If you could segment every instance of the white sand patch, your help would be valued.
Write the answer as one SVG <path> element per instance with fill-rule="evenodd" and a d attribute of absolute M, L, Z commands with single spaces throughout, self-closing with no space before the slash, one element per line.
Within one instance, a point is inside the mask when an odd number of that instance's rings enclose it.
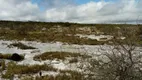
<path fill-rule="evenodd" d="M 93 39 L 99 41 L 107 41 L 112 39 L 114 37 L 110 35 L 87 35 L 83 34 L 85 35 L 81 34 L 77 34 L 74 36 L 79 36 L 80 38 L 84 38 Z"/>
<path fill-rule="evenodd" d="M 57 64 L 52 64 L 54 68 L 56 68 L 60 70 L 65 70 L 67 67 L 67 65 L 62 62 L 61 62 Z"/>
<path fill-rule="evenodd" d="M 113 47 L 114 46 L 106 45 L 79 45 L 71 44 L 71 45 L 60 43 L 62 42 L 50 43 L 44 43 L 33 41 L 19 41 L 29 46 L 35 47 L 38 49 L 33 49 L 25 50 L 19 49 L 15 47 L 9 48 L 10 47 L 6 47 L 10 44 L 16 42 L 14 41 L 6 41 L 0 40 L 0 53 L 4 54 L 8 54 L 9 52 L 9 54 L 16 53 L 25 55 L 25 59 L 24 60 L 17 63 L 17 64 L 24 65 L 33 65 L 38 64 L 36 65 L 41 65 L 45 64 L 50 65 L 57 69 L 62 70 L 73 70 L 81 72 L 85 71 L 85 70 L 88 66 L 87 62 L 81 61 L 80 61 L 76 63 L 70 63 L 69 64 L 68 59 L 64 61 L 58 60 L 53 60 L 37 61 L 33 60 L 33 57 L 36 55 L 41 54 L 45 52 L 58 51 L 67 52 L 78 53 L 85 54 L 93 56 L 93 58 L 96 58 L 96 55 L 100 55 L 100 54 L 108 52 L 109 53 L 111 53 L 111 51 Z M 43 71 L 43 75 L 56 75 L 60 73 L 57 72 L 47 71 Z M 135 51 L 136 52 L 142 54 L 142 49 L 141 47 L 137 47 Z M 105 60 L 103 56 L 98 57 Z M 95 39 L 99 39 L 99 37 L 97 38 L 93 38 Z M 38 75 L 38 74 L 39 73 L 35 74 Z"/>
<path fill-rule="evenodd" d="M 58 75 L 59 73 L 60 75 L 60 72 L 48 71 L 41 71 L 41 75 L 42 74 L 41 76 L 47 76 L 47 75 L 50 76 L 54 76 L 54 77 Z M 34 77 L 39 76 L 40 77 L 40 74 L 38 73 L 31 75 Z"/>
<path fill-rule="evenodd" d="M 56 76 L 60 73 L 59 72 L 47 71 L 40 71 L 42 72 L 42 76 L 46 76 L 47 75 L 52 76 Z"/>
<path fill-rule="evenodd" d="M 60 61 L 52 60 L 54 61 L 49 60 L 43 61 L 34 61 L 33 58 L 35 55 L 42 54 L 44 52 L 59 51 L 67 52 L 78 53 L 90 55 L 94 57 L 98 54 L 98 55 L 106 51 L 110 52 L 113 47 L 109 45 L 101 45 L 103 46 L 99 45 L 77 45 L 71 44 L 71 45 L 60 43 L 62 42 L 50 43 L 44 43 L 33 41 L 19 41 L 29 46 L 32 46 L 37 48 L 38 49 L 30 50 L 24 50 L 16 48 L 15 47 L 11 48 L 10 48 L 6 46 L 16 41 L 6 41 L 0 40 L 0 53 L 6 54 L 7 53 L 16 53 L 25 55 L 25 59 L 23 61 L 19 62 L 18 63 L 18 64 L 25 65 L 33 65 L 37 64 L 41 65 L 46 64 L 53 64 L 54 67 L 60 69 L 65 69 L 72 68 L 65 62 Z M 142 49 L 141 48 L 137 48 L 136 51 L 138 51 L 142 52 Z"/>

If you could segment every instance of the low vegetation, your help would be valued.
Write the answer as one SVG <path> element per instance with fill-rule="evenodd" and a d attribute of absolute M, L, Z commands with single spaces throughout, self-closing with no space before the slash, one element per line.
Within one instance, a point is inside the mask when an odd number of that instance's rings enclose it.
<path fill-rule="evenodd" d="M 86 80 L 84 76 L 84 75 L 79 72 L 75 71 L 61 71 L 61 73 L 55 76 L 50 76 L 48 75 L 40 77 L 37 76 L 35 79 L 36 80 Z"/>
<path fill-rule="evenodd" d="M 5 60 L 1 60 L 0 63 L 0 70 L 1 72 L 6 69 L 6 67 Z"/>
<path fill-rule="evenodd" d="M 0 52 L 0 59 L 10 59 L 11 58 L 11 54 L 1 54 Z"/>
<path fill-rule="evenodd" d="M 20 42 L 16 42 L 18 43 L 13 43 L 7 46 L 10 47 L 16 47 L 20 49 L 37 49 L 35 47 L 29 46 L 26 45 Z"/>
<path fill-rule="evenodd" d="M 64 52 L 45 52 L 45 53 L 38 55 L 37 54 L 34 58 L 34 60 L 50 60 L 57 59 L 64 60 L 68 57 L 72 58 L 73 57 L 83 57 L 81 58 L 91 57 L 86 55 L 81 55 L 80 53 L 76 53 Z"/>
<path fill-rule="evenodd" d="M 56 69 L 51 66 L 45 64 L 43 65 L 34 65 L 30 66 L 24 65 L 17 65 L 17 64 L 13 62 L 9 62 L 8 64 L 6 73 L 1 76 L 4 78 L 10 78 L 14 76 L 15 74 L 19 74 L 17 75 L 22 74 L 32 74 L 37 73 L 42 70 L 47 71 L 56 71 Z"/>
<path fill-rule="evenodd" d="M 25 22 L 5 21 L 0 21 L 0 39 L 9 40 L 19 40 L 17 41 L 24 40 L 32 41 L 49 42 L 55 42 L 57 41 L 70 44 L 78 44 L 83 45 L 81 44 L 94 45 L 100 45 L 109 44 L 114 46 L 114 48 L 113 49 L 109 51 L 105 49 L 103 49 L 102 53 L 95 55 L 99 57 L 95 58 L 95 59 L 87 55 L 82 54 L 78 53 L 60 52 L 46 52 L 39 55 L 34 56 L 33 60 L 40 61 L 49 60 L 53 60 L 55 59 L 64 61 L 68 59 L 69 63 L 74 63 L 78 62 L 80 58 L 87 62 L 88 66 L 84 65 L 76 66 L 77 67 L 85 71 L 83 72 L 85 73 L 82 72 L 66 70 L 58 70 L 49 65 L 43 64 L 45 65 L 21 65 L 15 64 L 17 63 L 13 61 L 8 63 L 4 61 L 5 59 L 12 60 L 12 55 L 13 54 L 0 54 L 0 67 L 0 72 L 1 70 L 0 76 L 2 76 L 2 78 L 11 79 L 15 75 L 21 76 L 24 75 L 31 75 L 21 78 L 24 80 L 142 80 L 142 55 L 140 51 L 135 52 L 135 50 L 138 46 L 142 45 L 142 40 L 139 40 L 139 38 L 142 39 L 142 25 L 119 24 L 87 24 L 67 23 L 63 23 L 59 22 L 55 23 L 49 22 L 50 23 L 40 22 Z M 102 38 L 98 41 L 93 39 L 83 38 L 74 35 L 77 35 L 75 34 L 100 35 L 110 35 L 114 37 L 113 39 L 106 41 L 107 38 Z M 18 43 L 13 43 L 7 46 L 10 47 L 16 47 L 20 49 L 36 49 L 35 47 L 29 46 L 26 45 L 20 42 L 16 42 Z M 52 75 L 39 76 L 39 75 L 34 77 L 33 75 L 38 73 L 43 70 L 44 71 L 49 71 L 60 72 L 56 76 Z M 121 37 L 125 37 L 127 38 L 123 40 L 121 39 L 116 39 Z M 14 55 L 13 59 L 15 59 Z M 87 76 L 85 75 L 83 74 L 87 74 Z M 23 58 L 21 59 L 24 59 L 24 55 Z"/>
<path fill-rule="evenodd" d="M 86 80 L 84 76 L 84 75 L 79 72 L 75 71 L 63 71 L 65 72 L 62 71 L 61 73 L 55 76 L 53 75 L 37 76 L 35 77 L 31 76 L 25 77 L 22 79 L 20 80 Z"/>
<path fill-rule="evenodd" d="M 108 43 L 107 41 L 98 41 L 91 39 L 80 38 L 76 36 L 73 35 L 77 34 L 85 34 L 106 35 L 111 35 L 115 33 L 119 33 L 119 31 L 123 31 L 126 28 L 130 28 L 130 30 L 133 30 L 133 28 L 139 28 L 140 31 L 142 26 L 142 25 L 138 25 L 122 24 L 82 24 L 72 23 L 54 22 L 55 23 L 49 22 L 34 22 L 28 21 L 30 22 L 10 21 L 0 21 L 0 39 L 9 40 L 25 40 L 32 41 L 49 42 L 54 42 L 58 41 L 66 43 L 75 44 L 81 44 L 96 45 Z M 73 36 L 67 36 L 67 34 L 69 34 Z M 142 33 L 140 32 L 138 35 L 139 35 Z"/>
<path fill-rule="evenodd" d="M 17 53 L 15 57 L 15 54 L 1 54 L 0 52 L 0 60 L 4 59 L 11 60 L 15 61 L 20 61 L 24 59 L 24 56 L 22 55 L 18 55 Z M 18 57 L 17 58 L 17 56 L 18 56 Z M 17 59 L 18 59 L 19 60 L 17 60 Z"/>
<path fill-rule="evenodd" d="M 52 71 L 57 72 L 57 69 L 56 69 L 51 66 L 45 64 L 43 65 L 30 65 L 32 66 L 28 65 L 30 66 L 26 65 L 17 65 L 17 64 L 13 62 L 9 62 L 7 66 L 6 68 L 5 66 L 6 71 L 3 75 L 2 73 L 2 78 L 9 79 L 13 79 L 14 75 L 19 75 L 19 78 L 22 80 L 69 80 L 67 79 L 72 80 L 78 80 L 82 79 L 80 80 L 85 80 L 84 74 L 81 73 L 76 71 L 68 70 L 58 70 L 59 74 L 55 75 L 57 76 L 53 75 L 48 75 L 42 76 L 38 75 L 34 77 L 33 74 L 39 73 L 41 71 Z M 25 74 L 28 75 L 29 75 L 31 76 L 23 77 L 21 76 Z"/>

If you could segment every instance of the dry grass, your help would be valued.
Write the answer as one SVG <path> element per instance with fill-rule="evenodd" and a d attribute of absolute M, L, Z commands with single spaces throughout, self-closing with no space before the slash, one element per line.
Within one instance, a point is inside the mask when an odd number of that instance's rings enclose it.
<path fill-rule="evenodd" d="M 6 68 L 6 73 L 4 74 L 2 74 L 2 78 L 8 79 L 12 78 L 15 74 L 19 75 L 19 78 L 23 78 L 20 80 L 83 80 L 84 78 L 83 74 L 79 72 L 75 71 L 67 70 L 58 70 L 58 72 L 61 72 L 56 76 L 49 75 L 43 76 L 38 76 L 34 77 L 31 75 L 39 72 L 42 70 L 45 71 L 53 71 L 57 72 L 57 69 L 56 69 L 51 66 L 45 65 L 47 64 L 41 65 L 34 65 L 30 66 L 22 65 L 15 65 L 17 64 L 13 62 L 9 62 Z M 29 75 L 28 74 L 32 76 L 22 77 L 23 74 Z"/>
<path fill-rule="evenodd" d="M 73 59 L 69 60 L 69 63 L 74 63 L 78 62 L 78 59 L 76 58 L 71 58 Z"/>
<path fill-rule="evenodd" d="M 13 43 L 7 46 L 10 47 L 16 47 L 20 49 L 37 49 L 31 46 L 28 46 L 20 42 L 17 43 Z"/>
<path fill-rule="evenodd" d="M 1 60 L 0 63 L 0 71 L 1 71 L 5 70 L 6 66 L 6 64 L 4 60 Z"/>
<path fill-rule="evenodd" d="M 0 53 L 0 60 L 3 59 L 1 60 L 5 59 L 10 60 L 14 60 L 10 57 L 12 57 L 12 54 L 4 54 Z M 21 58 L 20 62 L 22 60 L 24 60 L 24 55 L 19 55 Z"/>
<path fill-rule="evenodd" d="M 16 65 L 16 63 L 12 62 L 8 63 L 8 64 L 6 73 L 1 76 L 4 78 L 10 78 L 15 74 L 30 74 L 37 73 L 42 70 L 47 71 L 56 71 L 56 69 L 51 66 L 45 64 L 43 65 L 34 65 L 30 66 L 22 65 Z"/>
<path fill-rule="evenodd" d="M 74 35 L 77 34 L 84 34 L 82 33 L 89 34 L 102 34 L 110 35 L 118 32 L 119 29 L 120 31 L 125 28 L 131 28 L 130 30 L 134 30 L 133 28 L 141 28 L 138 30 L 141 30 L 142 25 L 138 25 L 120 24 L 86 24 L 68 23 L 57 23 L 59 22 L 52 23 L 32 22 L 24 22 L 6 21 L 0 21 L 1 25 L 0 26 L 0 39 L 11 40 L 21 40 L 36 41 L 47 42 L 51 42 L 58 41 L 73 44 L 80 44 L 97 45 L 106 43 L 108 42 L 102 41 L 96 41 L 91 39 L 87 39 L 79 38 L 75 36 L 64 36 L 68 34 Z"/>
<path fill-rule="evenodd" d="M 81 58 L 91 57 L 86 55 L 81 55 L 80 53 L 76 53 L 62 52 L 45 52 L 45 53 L 38 55 L 37 54 L 34 58 L 34 60 L 50 60 L 57 59 L 64 60 L 68 57 L 83 57 Z"/>
<path fill-rule="evenodd" d="M 1 54 L 0 52 L 0 59 L 10 59 L 11 55 L 12 54 Z"/>
<path fill-rule="evenodd" d="M 26 77 L 23 79 L 21 80 L 87 80 L 83 77 L 85 76 L 79 72 L 75 71 L 61 71 L 61 73 L 56 76 L 48 75 L 40 77 L 41 76 L 36 76 L 35 78 L 33 77 Z"/>

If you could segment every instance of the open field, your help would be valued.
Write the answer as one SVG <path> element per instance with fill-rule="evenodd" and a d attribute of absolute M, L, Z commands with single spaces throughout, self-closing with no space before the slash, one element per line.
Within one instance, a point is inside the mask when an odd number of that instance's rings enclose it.
<path fill-rule="evenodd" d="M 141 34 L 142 36 L 142 25 L 115 24 L 88 24 L 66 23 L 55 23 L 33 22 L 24 22 L 4 21 L 0 21 L 0 76 L 0 80 L 7 80 L 11 79 L 18 80 L 123 80 L 120 76 L 123 76 L 124 80 L 140 80 L 142 79 L 142 39 Z M 14 53 L 20 56 L 22 59 L 15 61 L 15 56 L 13 57 Z"/>
<path fill-rule="evenodd" d="M 55 42 L 57 41 L 65 43 L 78 44 L 83 44 L 94 45 L 107 43 L 111 40 L 109 36 L 113 36 L 117 34 L 115 33 L 119 33 L 120 35 L 120 32 L 126 30 L 126 29 L 129 31 L 133 30 L 136 28 L 140 30 L 141 32 L 141 29 L 142 25 L 138 25 L 120 24 L 86 24 L 68 23 L 62 23 L 58 22 L 56 23 L 48 22 L 50 23 L 40 22 L 23 22 L 5 21 L 0 21 L 0 39 L 13 40 L 24 40 L 31 41 L 48 42 Z M 85 37 L 86 36 L 90 36 L 89 38 Z M 119 37 L 125 37 L 123 35 Z M 105 38 L 108 37 L 109 39 Z M 93 38 L 96 37 L 96 39 Z M 81 36 L 82 34 L 82 38 Z M 84 35 L 84 38 L 83 36 Z M 100 40 L 101 39 L 103 40 Z M 99 40 L 101 41 L 98 41 Z"/>

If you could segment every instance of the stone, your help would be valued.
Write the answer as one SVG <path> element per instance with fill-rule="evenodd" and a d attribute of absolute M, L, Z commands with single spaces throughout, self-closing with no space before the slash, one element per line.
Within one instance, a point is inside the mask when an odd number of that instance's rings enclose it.
<path fill-rule="evenodd" d="M 13 55 L 12 53 L 11 60 L 16 61 L 20 61 L 24 58 L 23 57 L 16 53 L 14 53 Z"/>

